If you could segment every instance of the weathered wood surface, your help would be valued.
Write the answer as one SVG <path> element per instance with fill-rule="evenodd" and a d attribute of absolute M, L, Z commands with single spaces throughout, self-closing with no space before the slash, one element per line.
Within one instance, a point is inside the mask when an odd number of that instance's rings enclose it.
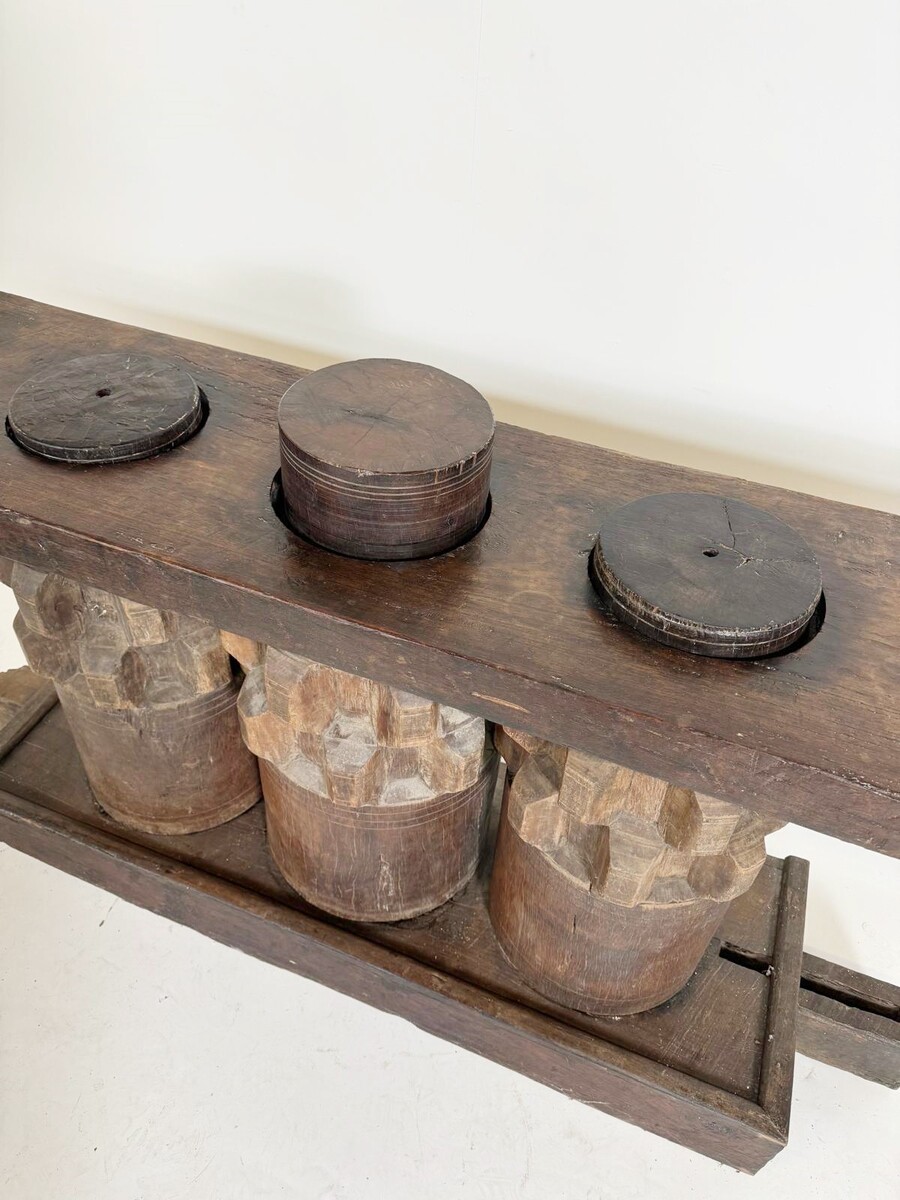
<path fill-rule="evenodd" d="M 284 514 L 290 527 L 322 546 L 356 557 L 385 560 L 413 559 L 446 551 L 466 540 L 480 525 L 488 503 L 494 419 L 486 400 L 468 383 L 426 365 L 383 358 L 340 363 L 309 374 L 288 389 L 278 408 Z"/>
<path fill-rule="evenodd" d="M 0 766 L 0 839 L 36 857 L 223 942 L 409 1019 L 424 1029 L 649 1130 L 746 1171 L 755 1172 L 787 1143 L 791 1079 L 775 1067 L 789 1045 L 792 1060 L 796 996 L 789 997 L 790 981 L 799 975 L 806 865 L 797 860 L 769 860 L 752 890 L 734 903 L 719 933 L 760 956 L 764 967 L 740 965 L 719 953 L 725 944 L 714 940 L 692 981 L 673 1000 L 649 1013 L 615 1019 L 594 1018 L 562 1008 L 532 991 L 507 964 L 492 934 L 486 909 L 487 861 L 464 890 L 434 913 L 395 925 L 349 925 L 305 905 L 273 868 L 267 854 L 261 805 L 220 827 L 190 836 L 168 837 L 123 829 L 95 807 L 61 710 L 55 708 Z M 779 995 L 772 981 L 786 981 Z"/>
<path fill-rule="evenodd" d="M 797 1030 L 797 1049 L 800 1053 L 893 1089 L 900 1087 L 900 987 L 834 964 L 810 954 L 804 954 L 801 969 L 800 1000 Z"/>
<path fill-rule="evenodd" d="M 284 876 L 303 897 L 324 910 L 353 920 L 392 921 L 418 916 L 444 903 L 472 878 L 484 848 L 487 816 L 499 762 L 482 719 L 428 700 L 226 633 L 222 642 L 246 671 L 238 706 L 244 741 L 260 761 L 270 853 Z"/>
<path fill-rule="evenodd" d="M 43 363 L 90 351 L 140 350 L 186 366 L 210 400 L 210 419 L 189 443 L 157 459 L 113 468 L 69 468 L 41 462 L 0 438 L 0 552 L 160 608 L 188 612 L 250 637 L 534 733 L 776 818 L 793 821 L 900 856 L 900 584 L 900 518 L 883 513 L 638 459 L 504 425 L 496 427 L 491 483 L 493 510 L 483 529 L 460 549 L 436 558 L 404 563 L 363 562 L 329 554 L 291 535 L 271 509 L 268 490 L 278 466 L 276 401 L 299 373 L 293 368 L 8 297 L 0 303 L 0 394 L 8 395 Z M 638 496 L 678 490 L 730 495 L 778 515 L 808 542 L 821 566 L 828 612 L 821 633 L 795 653 L 747 662 L 695 658 L 635 636 L 604 613 L 588 578 L 587 561 L 604 515 Z"/>
<path fill-rule="evenodd" d="M 771 827 L 742 808 L 664 782 L 581 752 L 542 742 L 504 726 L 496 735 L 510 762 L 491 881 L 490 912 L 493 928 L 508 958 L 535 989 L 565 1005 L 596 1014 L 624 1014 L 650 1009 L 673 996 L 693 973 L 732 901 L 751 887 L 766 859 L 764 837 Z"/>
<path fill-rule="evenodd" d="M 259 800 L 260 786 L 256 762 L 241 742 L 236 707 L 239 687 L 218 630 L 194 617 L 166 613 L 76 582 L 56 573 L 44 574 L 16 562 L 10 581 L 20 609 L 13 625 L 31 668 L 54 681 L 98 803 L 121 823 L 162 833 L 191 833 L 232 818 Z"/>

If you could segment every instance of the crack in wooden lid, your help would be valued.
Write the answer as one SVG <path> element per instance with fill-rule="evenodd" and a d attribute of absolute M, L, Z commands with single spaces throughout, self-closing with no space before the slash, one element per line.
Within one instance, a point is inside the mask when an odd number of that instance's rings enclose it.
<path fill-rule="evenodd" d="M 672 493 L 644 497 L 614 510 L 604 519 L 589 563 L 594 586 L 617 618 L 655 640 L 699 655 L 733 658 L 761 657 L 784 649 L 801 639 L 822 600 L 822 580 L 818 562 L 803 537 L 776 516 L 736 499 L 701 493 Z"/>

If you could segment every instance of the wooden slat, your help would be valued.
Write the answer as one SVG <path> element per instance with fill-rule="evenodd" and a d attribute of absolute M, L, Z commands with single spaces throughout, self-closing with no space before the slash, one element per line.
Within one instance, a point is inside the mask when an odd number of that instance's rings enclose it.
<path fill-rule="evenodd" d="M 796 1016 L 804 931 L 809 865 L 805 860 L 790 857 L 785 860 L 776 925 L 775 944 L 771 967 L 771 986 L 766 1034 L 766 1051 L 762 1060 L 758 1098 L 760 1104 L 770 1115 L 787 1140 L 790 1118 L 790 1099 L 792 1095 L 796 1039 Z"/>
<path fill-rule="evenodd" d="M 873 978 L 804 953 L 801 967 L 800 1004 L 797 1027 L 797 1048 L 800 1053 L 891 1088 L 900 1088 L 900 987 Z"/>
<path fill-rule="evenodd" d="M 232 630 L 415 691 L 672 781 L 896 855 L 900 855 L 900 585 L 900 518 L 742 481 L 655 463 L 501 424 L 497 429 L 492 480 L 493 510 L 486 526 L 466 547 L 434 559 L 408 563 L 358 562 L 304 544 L 282 526 L 269 504 L 269 486 L 278 465 L 275 413 L 278 398 L 299 373 L 293 368 L 8 297 L 0 303 L 0 395 L 7 395 L 42 363 L 92 351 L 138 349 L 188 366 L 210 399 L 210 421 L 190 443 L 158 459 L 112 468 L 69 468 L 41 462 L 0 438 L 0 552 L 152 604 L 200 615 Z M 809 541 L 822 566 L 828 616 L 818 637 L 796 652 L 756 662 L 705 660 L 650 643 L 616 625 L 601 610 L 588 581 L 587 557 L 603 515 L 639 495 L 677 490 L 725 493 L 777 514 Z"/>

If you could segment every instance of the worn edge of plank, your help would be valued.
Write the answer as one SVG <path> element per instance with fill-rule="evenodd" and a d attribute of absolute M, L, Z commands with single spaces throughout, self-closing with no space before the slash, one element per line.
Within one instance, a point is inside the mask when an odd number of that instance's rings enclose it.
<path fill-rule="evenodd" d="M 771 973 L 771 990 L 758 1097 L 759 1103 L 773 1124 L 773 1129 L 787 1141 L 789 1128 L 796 1046 L 796 1017 L 798 1005 L 809 870 L 809 862 L 794 856 L 789 856 L 784 860 Z"/>

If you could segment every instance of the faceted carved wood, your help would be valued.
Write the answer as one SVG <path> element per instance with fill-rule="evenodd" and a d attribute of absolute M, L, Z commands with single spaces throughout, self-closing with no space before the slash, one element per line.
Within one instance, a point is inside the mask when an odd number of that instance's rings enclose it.
<path fill-rule="evenodd" d="M 497 733 L 497 743 L 507 759 L 509 772 L 491 884 L 490 915 L 504 952 L 534 988 L 555 1000 L 594 1014 L 622 1014 L 652 1007 L 671 997 L 691 976 L 732 899 L 749 889 L 765 860 L 764 835 L 778 826 L 732 804 L 679 787 L 586 754 L 547 743 L 510 728 Z"/>
<path fill-rule="evenodd" d="M 260 759 L 270 849 L 277 865 L 290 884 L 314 905 L 345 918 L 372 921 L 398 920 L 426 912 L 445 902 L 473 876 L 483 846 L 485 821 L 498 761 L 480 718 L 277 649 L 225 633 L 224 644 L 247 672 L 238 707 L 246 744 Z"/>
<path fill-rule="evenodd" d="M 13 625 L 31 668 L 53 680 L 97 801 L 110 815 L 129 826 L 151 832 L 175 834 L 194 832 L 217 825 L 243 812 L 260 798 L 260 786 L 255 762 L 242 743 L 236 711 L 238 684 L 217 629 L 193 617 L 162 611 L 79 583 L 59 574 L 39 572 L 17 563 L 12 567 L 11 584 L 20 609 Z"/>

